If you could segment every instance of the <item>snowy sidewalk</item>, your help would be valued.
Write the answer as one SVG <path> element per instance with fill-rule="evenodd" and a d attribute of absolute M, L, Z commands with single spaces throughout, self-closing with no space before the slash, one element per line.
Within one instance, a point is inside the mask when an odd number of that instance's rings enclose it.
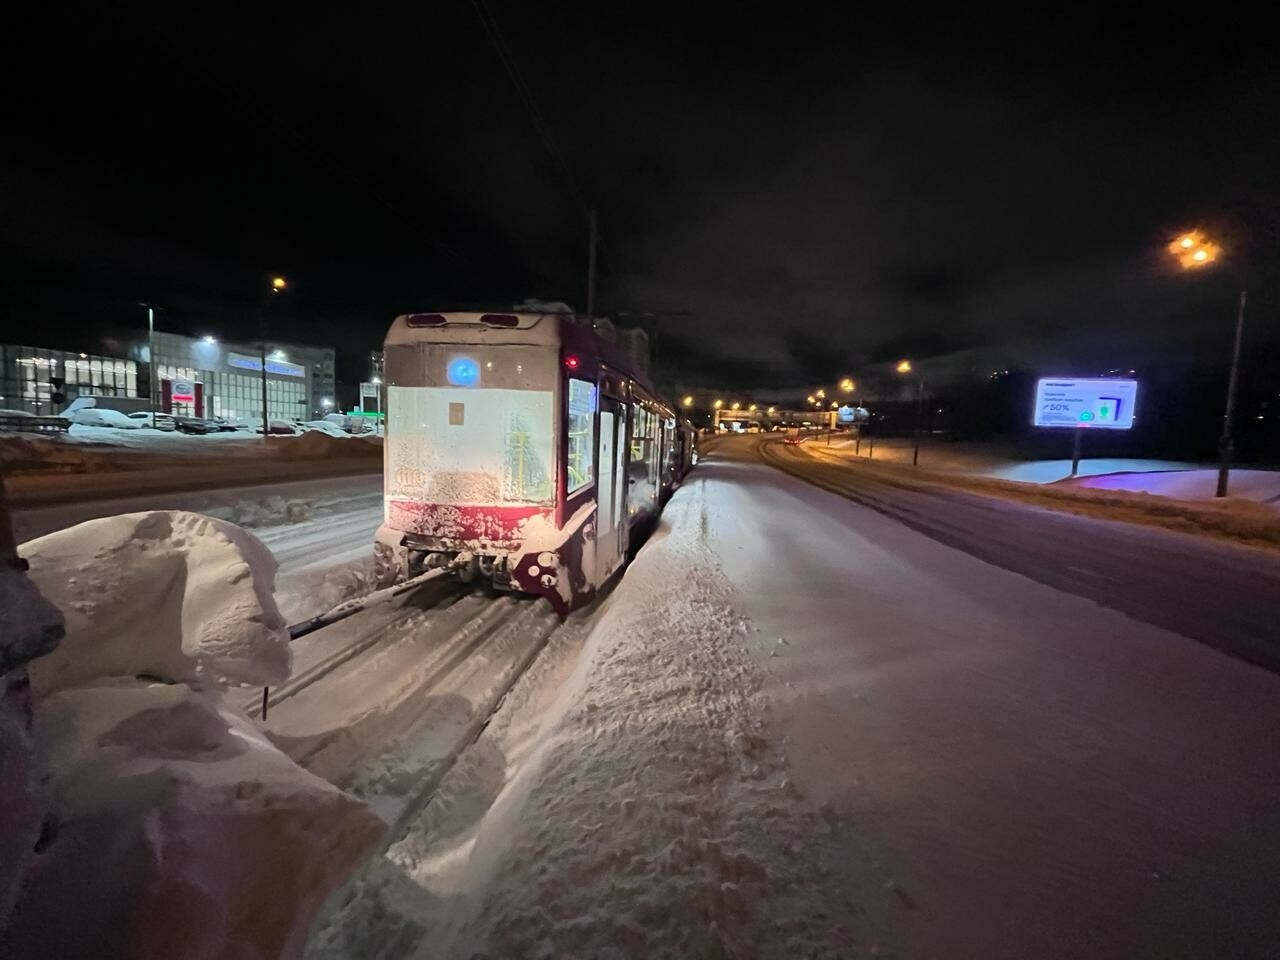
<path fill-rule="evenodd" d="M 442 791 L 311 943 L 312 957 L 703 956 L 765 957 L 838 956 L 1126 957 L 1259 956 L 1280 953 L 1271 895 L 1280 883 L 1280 834 L 1274 824 L 1280 765 L 1272 746 L 1280 726 L 1280 679 L 1195 643 L 973 559 L 872 512 L 760 465 L 715 458 L 699 467 L 669 504 L 663 524 L 593 620 L 571 623 L 443 784 Z"/>

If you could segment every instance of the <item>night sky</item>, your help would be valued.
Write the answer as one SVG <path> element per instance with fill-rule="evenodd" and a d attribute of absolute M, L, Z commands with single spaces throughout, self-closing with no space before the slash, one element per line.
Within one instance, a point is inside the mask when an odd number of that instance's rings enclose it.
<path fill-rule="evenodd" d="M 196 334 L 252 336 L 268 275 L 285 273 L 295 289 L 272 324 L 281 337 L 335 344 L 342 378 L 355 380 L 396 312 L 473 305 L 507 307 L 528 296 L 585 306 L 586 209 L 598 207 L 602 231 L 599 311 L 688 311 L 659 321 L 664 380 L 740 388 L 806 385 L 888 358 L 981 354 L 1084 371 L 1225 350 L 1235 291 L 1247 277 L 1264 319 L 1250 331 L 1271 344 L 1280 182 L 1280 71 L 1268 31 L 1235 18 L 1187 20 L 1166 5 L 1029 23 L 953 10 L 953 19 L 885 19 L 852 6 L 558 5 L 457 0 L 390 16 L 365 11 L 186 16 L 168 10 L 15 21 L 0 38 L 4 148 L 0 153 L 0 308 L 6 342 L 75 346 L 143 320 L 138 300 L 164 304 L 160 327 Z M 1211 276 L 1172 276 L 1161 245 L 1191 225 L 1224 237 L 1231 265 Z M 540 113 L 535 121 L 504 68 L 479 12 L 490 14 Z"/>

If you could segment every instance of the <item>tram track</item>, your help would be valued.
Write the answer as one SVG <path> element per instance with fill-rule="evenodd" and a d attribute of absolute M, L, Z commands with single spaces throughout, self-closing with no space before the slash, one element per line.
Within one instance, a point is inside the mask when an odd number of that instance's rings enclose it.
<path fill-rule="evenodd" d="M 496 597 L 469 591 L 454 581 L 436 580 L 299 638 L 294 677 L 268 693 L 264 720 L 258 695 L 243 704 L 277 746 L 305 768 L 369 802 L 395 833 L 394 825 L 428 803 L 446 772 L 489 722 L 505 696 L 533 662 L 561 621 L 545 601 L 508 594 Z"/>

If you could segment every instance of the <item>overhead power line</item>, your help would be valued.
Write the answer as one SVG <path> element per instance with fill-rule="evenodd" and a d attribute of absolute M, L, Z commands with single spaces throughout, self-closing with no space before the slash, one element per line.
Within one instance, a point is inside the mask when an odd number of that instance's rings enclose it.
<path fill-rule="evenodd" d="M 480 22 L 521 101 L 532 125 L 554 165 L 570 198 L 583 218 L 589 221 L 592 215 L 592 206 L 587 202 L 579 189 L 562 152 L 502 36 L 496 21 L 484 0 L 472 0 L 472 5 Z M 602 254 L 611 259 L 611 254 L 598 232 L 596 241 Z"/>

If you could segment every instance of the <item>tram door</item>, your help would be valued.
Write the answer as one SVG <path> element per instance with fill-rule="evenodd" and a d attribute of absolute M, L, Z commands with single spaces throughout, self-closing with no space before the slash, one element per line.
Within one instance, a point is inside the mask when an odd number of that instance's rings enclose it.
<path fill-rule="evenodd" d="M 597 579 L 601 582 L 619 566 L 625 550 L 623 514 L 625 505 L 621 483 L 624 478 L 623 462 L 626 434 L 626 423 L 619 404 L 610 398 L 602 397 L 600 401 L 598 450 L 597 519 L 596 551 Z"/>

